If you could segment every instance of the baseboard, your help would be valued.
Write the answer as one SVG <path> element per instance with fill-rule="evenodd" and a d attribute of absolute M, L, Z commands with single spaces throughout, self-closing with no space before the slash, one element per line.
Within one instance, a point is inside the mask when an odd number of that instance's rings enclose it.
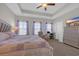
<path fill-rule="evenodd" d="M 79 48 L 66 43 L 63 43 L 74 48 L 79 49 Z"/>

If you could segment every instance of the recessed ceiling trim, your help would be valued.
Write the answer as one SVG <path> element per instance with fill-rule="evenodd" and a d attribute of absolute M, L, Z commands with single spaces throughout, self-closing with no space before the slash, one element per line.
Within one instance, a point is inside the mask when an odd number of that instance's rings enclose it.
<path fill-rule="evenodd" d="M 70 5 L 68 7 L 64 8 L 62 12 L 58 13 L 54 16 L 51 18 L 55 19 L 58 18 L 71 11 L 77 8 L 78 8 L 79 8 L 78 5 L 79 7 L 79 4 L 78 3 L 74 4 L 76 3 L 70 3 Z M 65 10 L 65 11 L 64 12 L 64 10 Z"/>
<path fill-rule="evenodd" d="M 43 20 L 51 20 L 53 19 L 49 18 L 37 17 L 25 16 L 17 16 L 18 18 L 22 17 L 26 19 L 32 19 Z"/>
<path fill-rule="evenodd" d="M 48 13 L 43 13 L 45 12 L 41 13 L 41 11 L 31 11 L 31 9 L 29 10 L 25 9 L 27 10 L 23 10 L 19 4 L 9 3 L 5 4 L 10 8 L 10 10 L 16 14 L 18 16 L 26 16 L 35 18 L 46 19 L 52 19 L 52 20 L 56 18 L 58 18 L 64 14 L 67 13 L 72 10 L 76 8 L 77 6 L 78 8 L 78 5 L 70 4 L 69 6 L 65 5 L 64 5 L 53 13 L 52 14 Z M 51 12 L 52 12 L 52 11 L 51 10 Z"/>
<path fill-rule="evenodd" d="M 52 15 L 52 14 L 40 12 L 29 10 L 23 10 L 20 5 L 19 3 L 18 5 L 22 13 L 31 14 L 39 15 L 42 16 L 46 16 L 51 17 Z"/>
<path fill-rule="evenodd" d="M 62 12 L 63 9 L 67 7 L 68 7 L 69 4 L 67 4 L 63 5 L 60 9 L 59 7 L 59 10 L 55 11 L 53 14 L 49 13 L 39 12 L 38 11 L 26 10 L 22 9 L 21 5 L 19 3 L 18 5 L 20 9 L 23 14 L 31 14 L 40 16 L 51 17 L 55 16 L 56 14 Z"/>
<path fill-rule="evenodd" d="M 54 16 L 59 13 L 63 11 L 61 10 L 63 10 L 69 6 L 71 4 L 66 3 L 68 4 L 65 4 L 65 5 L 55 12 L 54 12 L 52 16 Z"/>

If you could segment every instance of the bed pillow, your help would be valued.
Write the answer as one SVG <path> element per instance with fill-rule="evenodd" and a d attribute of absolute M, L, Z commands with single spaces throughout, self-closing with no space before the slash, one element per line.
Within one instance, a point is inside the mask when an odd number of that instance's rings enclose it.
<path fill-rule="evenodd" d="M 3 41 L 9 39 L 10 36 L 8 34 L 0 32 L 0 41 Z"/>

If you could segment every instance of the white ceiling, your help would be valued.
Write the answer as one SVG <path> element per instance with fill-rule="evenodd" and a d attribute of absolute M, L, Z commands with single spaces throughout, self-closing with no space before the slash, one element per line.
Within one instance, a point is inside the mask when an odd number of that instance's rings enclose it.
<path fill-rule="evenodd" d="M 61 8 L 65 5 L 67 4 L 61 3 L 63 4 L 58 3 L 54 6 L 48 6 L 47 11 L 45 11 L 43 7 L 42 7 L 38 9 L 36 7 L 40 5 L 41 4 L 33 3 L 26 3 L 28 4 L 23 3 L 18 5 L 20 6 L 22 10 L 29 10 L 35 12 L 33 11 L 45 13 L 52 14 Z"/>
<path fill-rule="evenodd" d="M 79 4 L 74 3 L 73 5 L 73 3 L 69 4 L 65 3 L 56 3 L 56 5 L 54 6 L 48 6 L 47 11 L 46 11 L 42 8 L 36 9 L 36 7 L 40 4 L 34 3 L 18 3 L 20 4 L 14 3 L 8 3 L 6 4 L 8 8 L 10 8 L 11 11 L 18 16 L 23 16 L 36 17 L 42 18 L 53 19 L 62 15 L 78 7 L 79 5 Z"/>

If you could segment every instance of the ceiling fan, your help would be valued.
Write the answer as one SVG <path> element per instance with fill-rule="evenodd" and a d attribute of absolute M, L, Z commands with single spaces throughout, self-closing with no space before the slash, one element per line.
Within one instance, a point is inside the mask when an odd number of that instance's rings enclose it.
<path fill-rule="evenodd" d="M 40 5 L 36 7 L 37 9 L 43 7 L 44 7 L 45 12 L 46 11 L 48 6 L 55 6 L 55 3 L 42 3 L 44 4 L 40 4 Z"/>

